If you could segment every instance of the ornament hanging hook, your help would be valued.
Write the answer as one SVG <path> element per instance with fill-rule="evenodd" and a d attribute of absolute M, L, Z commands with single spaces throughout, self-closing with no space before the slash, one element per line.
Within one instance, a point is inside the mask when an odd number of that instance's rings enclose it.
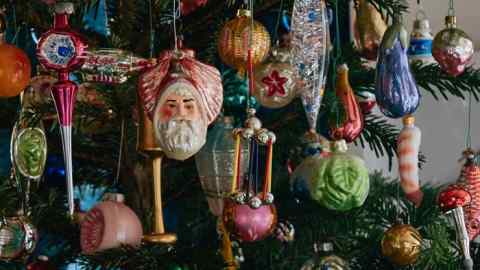
<path fill-rule="evenodd" d="M 448 16 L 455 16 L 454 0 L 453 2 L 453 0 L 449 0 Z"/>
<path fill-rule="evenodd" d="M 173 26 L 174 44 L 174 49 L 175 53 L 178 53 L 178 43 L 177 30 L 176 21 L 177 17 L 177 13 L 179 13 L 179 18 L 181 15 L 180 4 L 180 0 L 173 0 L 173 8 L 172 12 L 173 18 Z M 178 8 L 177 6 L 177 1 L 178 1 Z M 177 10 L 178 9 L 178 12 Z"/>

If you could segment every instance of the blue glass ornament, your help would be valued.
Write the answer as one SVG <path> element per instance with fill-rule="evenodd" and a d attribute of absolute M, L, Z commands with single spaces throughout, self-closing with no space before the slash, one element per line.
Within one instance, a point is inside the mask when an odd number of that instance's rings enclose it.
<path fill-rule="evenodd" d="M 111 33 L 110 28 L 108 22 L 107 5 L 106 0 L 96 0 L 87 5 L 83 17 L 83 22 L 85 30 L 93 31 L 101 35 L 105 36 L 109 36 Z"/>
<path fill-rule="evenodd" d="M 399 118 L 414 113 L 419 105 L 420 101 L 420 94 L 412 74 L 410 70 L 407 53 L 408 45 L 408 36 L 407 32 L 398 18 L 396 18 L 393 23 L 386 31 L 379 49 L 376 71 L 376 91 L 375 93 L 377 102 L 383 114 L 392 118 Z"/>

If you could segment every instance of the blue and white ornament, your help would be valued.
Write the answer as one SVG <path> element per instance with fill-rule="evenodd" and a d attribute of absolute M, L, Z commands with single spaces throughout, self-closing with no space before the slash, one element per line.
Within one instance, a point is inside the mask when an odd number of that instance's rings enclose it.
<path fill-rule="evenodd" d="M 430 25 L 429 21 L 424 10 L 420 9 L 416 15 L 416 19 L 413 24 L 413 28 L 410 37 L 410 46 L 408 50 L 408 54 L 410 61 L 419 61 L 425 64 L 434 63 L 435 61 L 432 55 L 432 48 L 433 36 L 431 32 Z"/>

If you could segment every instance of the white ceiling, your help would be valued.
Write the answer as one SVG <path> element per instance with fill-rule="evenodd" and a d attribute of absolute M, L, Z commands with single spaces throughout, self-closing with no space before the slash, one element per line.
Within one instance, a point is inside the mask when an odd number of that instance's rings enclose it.
<path fill-rule="evenodd" d="M 480 1 L 476 0 L 456 0 L 454 2 L 457 21 L 457 27 L 463 29 L 473 40 L 475 44 L 476 50 L 480 50 L 480 16 L 479 12 L 480 8 Z M 433 34 L 434 35 L 444 27 L 444 19 L 447 14 L 448 8 L 448 0 L 422 0 L 421 3 L 430 21 Z M 412 23 L 415 18 L 415 13 L 417 9 L 417 0 L 408 0 L 410 7 L 410 13 L 408 16 L 406 25 L 409 31 L 411 31 Z"/>

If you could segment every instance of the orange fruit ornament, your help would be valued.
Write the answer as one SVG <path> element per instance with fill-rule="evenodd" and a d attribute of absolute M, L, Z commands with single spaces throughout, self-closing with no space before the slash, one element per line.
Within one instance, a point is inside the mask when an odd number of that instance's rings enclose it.
<path fill-rule="evenodd" d="M 13 97 L 19 95 L 20 92 L 25 89 L 29 82 L 31 74 L 31 64 L 27 55 L 20 49 L 12 45 L 6 44 L 0 44 L 0 97 Z"/>

